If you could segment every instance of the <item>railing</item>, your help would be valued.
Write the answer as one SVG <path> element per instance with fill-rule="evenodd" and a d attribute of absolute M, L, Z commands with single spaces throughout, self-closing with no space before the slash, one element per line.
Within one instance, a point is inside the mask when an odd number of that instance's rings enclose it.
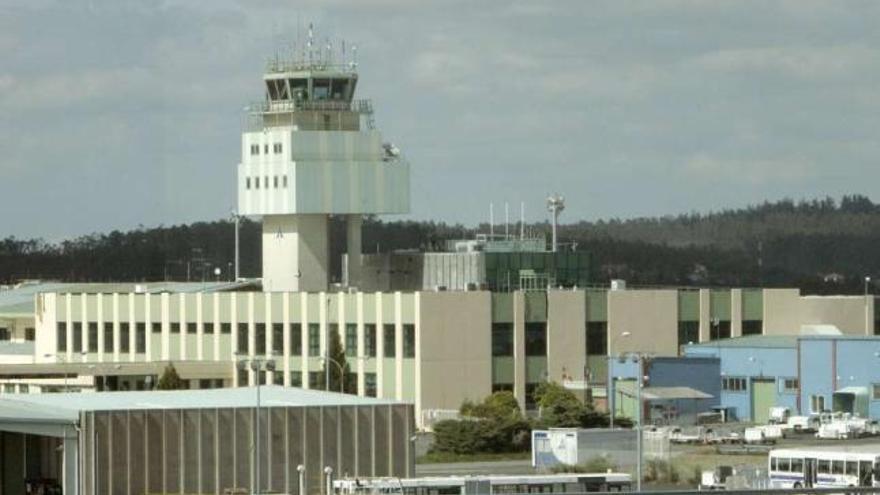
<path fill-rule="evenodd" d="M 253 102 L 246 107 L 246 111 L 251 114 L 288 113 L 302 111 L 348 111 L 361 114 L 373 114 L 372 101 L 365 99 L 349 101 L 319 100 L 321 101 L 298 100 L 288 100 L 266 101 Z"/>

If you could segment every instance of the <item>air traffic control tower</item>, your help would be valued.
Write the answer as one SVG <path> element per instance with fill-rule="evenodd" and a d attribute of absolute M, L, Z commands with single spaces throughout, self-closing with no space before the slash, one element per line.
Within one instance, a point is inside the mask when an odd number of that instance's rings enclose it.
<path fill-rule="evenodd" d="M 357 82 L 356 48 L 346 55 L 344 46 L 335 52 L 329 44 L 316 48 L 310 33 L 308 42 L 287 61 L 277 57 L 269 62 L 264 78 L 265 100 L 248 106 L 246 127 L 242 137 L 241 162 L 238 167 L 238 214 L 262 218 L 262 275 L 264 291 L 321 291 L 329 289 L 329 261 L 328 221 L 331 215 L 345 217 L 348 260 L 346 268 L 348 285 L 357 288 L 362 264 L 361 231 L 363 215 L 408 213 L 410 208 L 409 165 L 392 144 L 383 141 L 381 133 L 374 127 L 371 101 L 354 99 Z"/>

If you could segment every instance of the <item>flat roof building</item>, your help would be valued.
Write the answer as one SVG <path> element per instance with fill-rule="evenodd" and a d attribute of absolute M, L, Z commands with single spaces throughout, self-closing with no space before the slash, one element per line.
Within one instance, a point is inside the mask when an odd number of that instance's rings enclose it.
<path fill-rule="evenodd" d="M 7 495 L 25 494 L 27 486 L 60 486 L 65 494 L 224 493 L 240 489 L 252 494 L 259 479 L 259 488 L 266 492 L 300 493 L 297 466 L 304 465 L 307 493 L 323 493 L 323 470 L 329 466 L 337 476 L 366 477 L 378 476 L 405 477 L 414 476 L 414 450 L 410 439 L 415 430 L 412 405 L 393 401 L 275 386 L 260 387 L 260 402 L 256 387 L 220 390 L 47 394 L 31 394 L 0 398 L 0 493 Z"/>

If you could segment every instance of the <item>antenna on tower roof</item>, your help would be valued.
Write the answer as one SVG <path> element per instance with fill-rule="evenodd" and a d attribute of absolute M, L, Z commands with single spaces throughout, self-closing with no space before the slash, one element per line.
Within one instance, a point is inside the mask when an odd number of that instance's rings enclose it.
<path fill-rule="evenodd" d="M 356 69 L 358 64 L 357 59 L 357 45 L 353 45 L 352 48 L 352 60 L 350 63 L 350 65 L 352 69 Z"/>

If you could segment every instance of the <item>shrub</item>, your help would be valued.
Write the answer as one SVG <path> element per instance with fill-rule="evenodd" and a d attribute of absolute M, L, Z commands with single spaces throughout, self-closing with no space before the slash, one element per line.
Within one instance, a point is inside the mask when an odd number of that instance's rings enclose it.
<path fill-rule="evenodd" d="M 618 470 L 618 466 L 612 462 L 610 458 L 603 456 L 596 456 L 583 463 L 576 465 L 571 465 L 563 464 L 554 466 L 551 468 L 551 472 L 556 473 L 603 473 L 609 471 L 609 470 L 614 471 Z"/>

